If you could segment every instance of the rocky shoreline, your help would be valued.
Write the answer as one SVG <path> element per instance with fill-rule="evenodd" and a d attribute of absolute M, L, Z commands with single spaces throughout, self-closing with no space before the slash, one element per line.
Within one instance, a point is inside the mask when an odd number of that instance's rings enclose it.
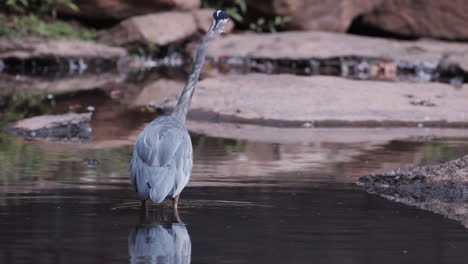
<path fill-rule="evenodd" d="M 383 173 L 378 173 L 365 176 L 359 179 L 356 184 L 368 192 L 378 194 L 388 199 L 442 214 L 452 219 L 460 221 L 468 228 L 468 155 L 458 159 L 435 165 L 418 166 L 388 171 Z"/>

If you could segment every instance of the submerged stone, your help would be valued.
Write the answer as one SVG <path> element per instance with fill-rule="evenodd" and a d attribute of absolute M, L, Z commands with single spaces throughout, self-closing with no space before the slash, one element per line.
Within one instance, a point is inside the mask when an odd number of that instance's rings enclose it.
<path fill-rule="evenodd" d="M 92 130 L 90 125 L 92 113 L 73 114 L 53 115 L 45 115 L 24 119 L 16 122 L 8 126 L 6 130 L 17 135 L 25 136 L 31 139 L 38 138 L 45 139 L 51 141 L 76 142 L 84 142 L 89 140 L 91 136 Z"/>

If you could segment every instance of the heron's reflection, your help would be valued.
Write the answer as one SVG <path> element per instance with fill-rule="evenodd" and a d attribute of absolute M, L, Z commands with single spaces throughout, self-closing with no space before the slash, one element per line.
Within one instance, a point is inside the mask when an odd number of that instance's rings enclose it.
<path fill-rule="evenodd" d="M 190 263 L 191 257 L 191 244 L 190 237 L 184 223 L 175 223 L 171 221 L 164 221 L 164 212 L 162 217 L 148 217 L 148 213 L 143 212 L 140 218 L 140 223 L 130 233 L 128 239 L 128 244 L 130 259 L 130 263 L 174 263 L 181 264 Z"/>

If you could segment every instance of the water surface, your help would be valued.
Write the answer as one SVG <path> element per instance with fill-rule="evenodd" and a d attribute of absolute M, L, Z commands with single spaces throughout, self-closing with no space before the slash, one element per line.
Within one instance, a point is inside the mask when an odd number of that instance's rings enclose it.
<path fill-rule="evenodd" d="M 468 231 L 459 223 L 436 214 L 389 201 L 356 188 L 352 183 L 362 174 L 389 168 L 446 160 L 468 152 L 468 141 L 460 139 L 443 139 L 419 142 L 395 141 L 369 148 L 364 144 L 288 144 L 217 138 L 193 133 L 195 165 L 191 182 L 182 195 L 180 214 L 186 226 L 170 225 L 170 202 L 162 206 L 151 206 L 147 217 L 143 219 L 128 179 L 128 162 L 132 149 L 129 144 L 111 148 L 93 148 L 92 144 L 79 146 L 32 141 L 0 133 L 0 221 L 0 259 L 1 263 L 142 263 L 160 261 L 181 263 L 247 263 L 464 263 L 468 255 Z M 100 161 L 98 165 L 88 164 L 83 158 L 91 158 Z M 144 246 L 136 247 L 135 241 L 143 241 Z M 339 155 L 344 149 L 348 155 Z M 147 257 L 134 257 L 140 253 Z"/>

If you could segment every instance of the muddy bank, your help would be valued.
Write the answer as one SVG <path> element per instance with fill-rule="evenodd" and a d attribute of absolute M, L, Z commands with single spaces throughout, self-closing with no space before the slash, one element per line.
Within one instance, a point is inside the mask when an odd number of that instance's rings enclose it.
<path fill-rule="evenodd" d="M 462 222 L 465 227 L 468 227 L 468 155 L 464 157 L 438 165 L 419 166 L 368 175 L 359 179 L 356 183 L 369 192 L 378 194 L 388 199 L 438 213 L 458 221 Z"/>

